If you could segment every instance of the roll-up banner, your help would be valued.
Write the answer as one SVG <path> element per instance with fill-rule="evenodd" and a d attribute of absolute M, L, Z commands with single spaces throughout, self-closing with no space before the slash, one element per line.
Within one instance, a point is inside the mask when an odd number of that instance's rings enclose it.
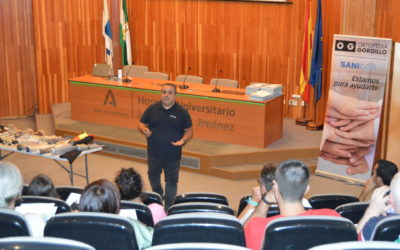
<path fill-rule="evenodd" d="M 330 85 L 327 107 L 317 167 L 318 172 L 354 180 L 365 180 L 369 178 L 372 170 L 378 131 L 385 87 L 387 80 L 389 64 L 390 64 L 392 41 L 389 39 L 369 37 L 335 35 L 332 54 Z"/>

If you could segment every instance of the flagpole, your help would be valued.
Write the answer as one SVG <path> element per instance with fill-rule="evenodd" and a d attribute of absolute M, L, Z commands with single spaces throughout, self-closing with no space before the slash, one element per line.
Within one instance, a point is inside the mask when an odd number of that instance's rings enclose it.
<path fill-rule="evenodd" d="M 317 101 L 319 88 L 319 84 L 315 84 L 314 93 L 314 98 L 313 102 L 314 106 L 313 116 L 313 120 L 307 123 L 306 128 L 308 130 L 318 131 L 323 129 L 323 123 L 318 123 L 317 120 Z M 321 79 L 320 79 L 322 82 L 322 67 L 321 70 Z"/>
<path fill-rule="evenodd" d="M 304 107 L 303 109 L 302 116 L 297 118 L 296 121 L 296 125 L 305 126 L 306 126 L 308 122 L 312 121 L 311 119 L 307 119 L 306 116 L 307 103 L 304 100 Z"/>

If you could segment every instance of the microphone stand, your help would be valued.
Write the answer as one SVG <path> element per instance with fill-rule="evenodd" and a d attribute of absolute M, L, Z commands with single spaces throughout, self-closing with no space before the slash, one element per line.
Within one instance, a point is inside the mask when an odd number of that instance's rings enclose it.
<path fill-rule="evenodd" d="M 124 78 L 123 76 L 122 82 L 126 83 L 131 82 L 133 81 L 130 79 L 128 79 L 128 77 L 129 73 L 132 68 L 132 65 L 130 65 L 130 66 L 125 76 Z"/>
<path fill-rule="evenodd" d="M 221 91 L 218 87 L 217 89 L 219 78 L 217 78 L 214 89 L 213 88 L 211 92 L 220 93 Z"/>
<path fill-rule="evenodd" d="M 183 80 L 183 84 L 181 86 L 180 84 L 180 89 L 188 89 L 189 87 L 189 86 L 185 84 L 187 76 L 187 74 L 185 74 L 185 76 Z M 188 68 L 188 69 L 190 73 L 191 67 Z"/>
<path fill-rule="evenodd" d="M 189 87 L 189 86 L 185 84 L 186 79 L 187 75 L 185 75 L 183 82 L 183 83 L 184 84 L 180 85 L 180 89 L 188 89 Z"/>

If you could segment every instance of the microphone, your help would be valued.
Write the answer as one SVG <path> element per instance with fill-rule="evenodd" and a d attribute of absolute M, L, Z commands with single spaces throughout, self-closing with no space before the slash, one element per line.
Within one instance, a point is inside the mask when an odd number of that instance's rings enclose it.
<path fill-rule="evenodd" d="M 185 74 L 185 76 L 183 80 L 183 84 L 181 86 L 180 84 L 180 89 L 188 89 L 189 87 L 189 86 L 185 84 L 186 78 L 187 78 L 187 74 Z M 190 72 L 191 68 L 189 66 L 188 68 L 188 72 Z"/>
<path fill-rule="evenodd" d="M 216 86 L 218 86 L 219 78 L 219 74 L 218 74 L 217 78 L 218 77 L 214 86 L 215 86 L 214 89 L 213 88 L 211 92 L 213 92 L 218 93 L 222 91 Z M 220 69 L 219 73 L 221 73 L 222 73 L 222 70 Z"/>
<path fill-rule="evenodd" d="M 123 77 L 122 82 L 126 83 L 131 82 L 133 81 L 130 79 L 128 79 L 128 76 L 131 69 L 133 68 L 131 64 L 130 67 L 128 69 L 126 75 L 125 73 L 125 77 Z"/>

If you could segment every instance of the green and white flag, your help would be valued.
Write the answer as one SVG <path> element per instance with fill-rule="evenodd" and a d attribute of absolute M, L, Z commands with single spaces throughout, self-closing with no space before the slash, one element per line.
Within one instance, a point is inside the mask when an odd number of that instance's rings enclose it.
<path fill-rule="evenodd" d="M 122 52 L 122 64 L 125 65 L 131 65 L 132 63 L 131 45 L 130 36 L 129 26 L 128 22 L 127 9 L 126 0 L 120 0 L 120 41 Z"/>

